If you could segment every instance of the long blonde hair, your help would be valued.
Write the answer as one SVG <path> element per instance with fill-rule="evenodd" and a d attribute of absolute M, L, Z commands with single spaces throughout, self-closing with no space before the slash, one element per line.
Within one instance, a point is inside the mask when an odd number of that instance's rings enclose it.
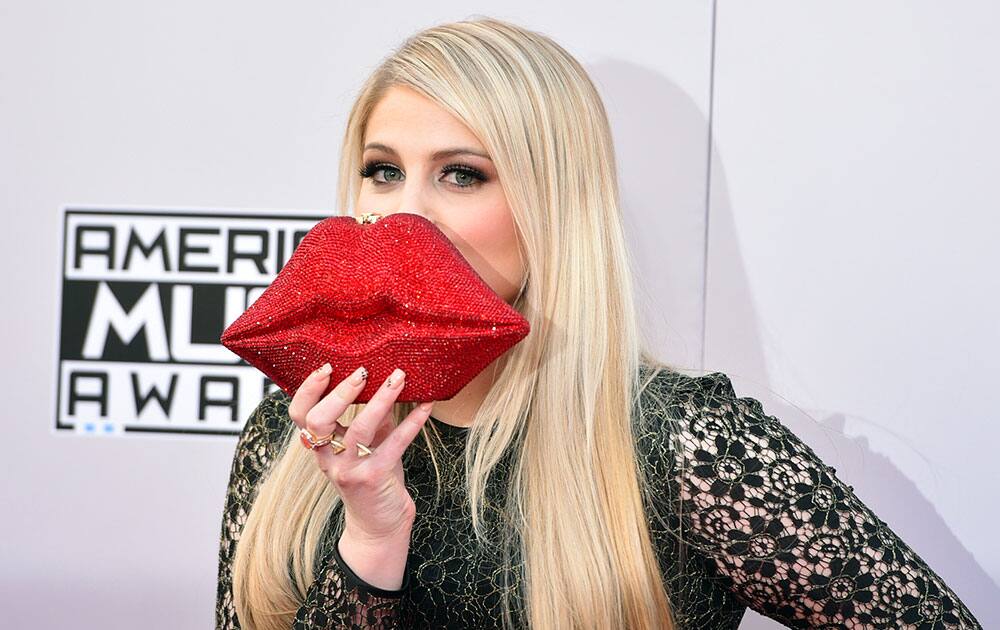
<path fill-rule="evenodd" d="M 409 86 L 450 112 L 475 133 L 493 160 L 512 212 L 527 273 L 514 305 L 530 322 L 532 333 L 501 357 L 498 377 L 473 419 L 465 450 L 466 482 L 474 530 L 480 544 L 489 544 L 482 513 L 486 480 L 510 444 L 518 445 L 507 493 L 508 524 L 502 538 L 524 563 L 523 601 L 530 628 L 673 629 L 675 622 L 654 547 L 642 496 L 653 492 L 637 461 L 632 419 L 643 383 L 639 383 L 639 363 L 667 368 L 644 350 L 634 304 L 631 260 L 624 235 L 612 138 L 602 100 L 581 64 L 550 38 L 504 21 L 479 17 L 420 30 L 384 59 L 362 87 L 350 113 L 342 147 L 337 207 L 354 207 L 360 188 L 359 167 L 367 119 L 384 92 L 393 85 Z M 304 448 L 288 448 L 297 438 L 290 429 L 285 445 L 261 483 L 237 546 L 232 573 L 235 608 L 244 629 L 288 629 L 313 580 L 313 565 L 324 531 L 341 498 Z M 396 423 L 410 411 L 414 403 L 395 404 Z M 504 625 L 513 626 L 509 599 L 504 595 Z M 433 456 L 434 449 L 426 425 L 422 434 Z M 364 407 L 360 404 L 348 408 L 349 420 Z"/>

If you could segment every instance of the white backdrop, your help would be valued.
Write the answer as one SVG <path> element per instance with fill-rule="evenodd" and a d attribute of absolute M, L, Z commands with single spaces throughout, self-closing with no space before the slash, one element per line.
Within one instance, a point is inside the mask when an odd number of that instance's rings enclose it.
<path fill-rule="evenodd" d="M 257 2 L 0 2 L 0 208 L 4 221 L 0 259 L 7 270 L 0 329 L 8 463 L 0 487 L 4 544 L 0 546 L 0 627 L 212 628 L 220 515 L 235 437 L 208 435 L 147 435 L 98 438 L 53 432 L 60 273 L 60 210 L 64 205 L 332 212 L 339 144 L 350 102 L 359 84 L 383 56 L 418 28 L 479 13 L 514 21 L 553 36 L 585 64 L 605 98 L 614 129 L 629 230 L 642 271 L 644 320 L 662 357 L 678 365 L 728 372 L 741 395 L 754 396 L 805 440 L 954 588 L 986 627 L 1000 627 L 1000 549 L 991 537 L 997 510 L 994 356 L 1000 348 L 996 201 L 988 196 L 1000 144 L 997 5 L 986 2 L 907 2 L 683 1 L 550 4 Z M 779 627 L 748 611 L 743 628 Z"/>

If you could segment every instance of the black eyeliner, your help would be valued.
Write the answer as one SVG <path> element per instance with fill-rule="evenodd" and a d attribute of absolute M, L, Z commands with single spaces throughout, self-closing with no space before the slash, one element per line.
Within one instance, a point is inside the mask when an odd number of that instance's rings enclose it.
<path fill-rule="evenodd" d="M 489 178 L 481 171 L 474 167 L 458 163 L 453 163 L 442 167 L 442 173 L 459 172 L 473 176 L 481 182 L 486 182 Z M 390 163 L 372 160 L 364 163 L 358 170 L 359 176 L 363 178 L 373 177 L 374 173 L 383 168 L 387 168 L 403 172 L 398 168 Z M 469 188 L 473 186 L 471 184 L 467 186 L 458 186 L 461 188 Z M 382 184 L 387 182 L 374 182 L 378 184 Z"/>

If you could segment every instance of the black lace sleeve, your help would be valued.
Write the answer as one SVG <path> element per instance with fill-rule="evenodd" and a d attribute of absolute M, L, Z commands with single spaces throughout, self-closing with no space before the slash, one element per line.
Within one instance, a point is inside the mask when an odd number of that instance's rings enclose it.
<path fill-rule="evenodd" d="M 232 592 L 232 562 L 238 540 L 251 506 L 257 485 L 276 454 L 284 427 L 276 420 L 281 417 L 277 408 L 282 403 L 281 392 L 265 397 L 247 420 L 238 440 L 232 462 L 223 515 L 220 540 L 217 577 L 216 626 L 217 630 L 229 630 L 241 628 L 235 610 Z"/>
<path fill-rule="evenodd" d="M 239 437 L 232 463 L 223 516 L 219 549 L 216 630 L 233 630 L 241 628 L 233 603 L 231 567 L 236 545 L 255 496 L 257 486 L 280 450 L 291 421 L 287 416 L 288 396 L 279 390 L 265 397 L 248 419 Z M 401 627 L 403 616 L 401 607 L 402 595 L 407 591 L 409 580 L 408 571 L 400 590 L 384 590 L 361 580 L 342 559 L 335 544 L 328 544 L 317 568 L 316 576 L 303 604 L 296 613 L 294 629 L 359 628 L 389 629 Z"/>
<path fill-rule="evenodd" d="M 402 587 L 397 590 L 385 590 L 365 582 L 353 572 L 340 555 L 337 545 L 333 544 L 321 564 L 326 568 L 314 583 L 303 606 L 298 611 L 293 626 L 293 630 L 301 630 L 325 628 L 375 629 L 410 628 L 403 603 L 402 596 L 407 592 L 409 583 L 409 572 L 405 572 Z"/>
<path fill-rule="evenodd" d="M 677 459 L 686 539 L 718 571 L 720 582 L 745 606 L 793 628 L 982 628 L 973 615 L 941 578 L 909 547 L 817 455 L 774 416 L 766 415 L 759 400 L 736 396 L 729 378 L 720 371 L 700 377 L 684 401 L 687 412 L 675 440 L 684 461 Z"/>

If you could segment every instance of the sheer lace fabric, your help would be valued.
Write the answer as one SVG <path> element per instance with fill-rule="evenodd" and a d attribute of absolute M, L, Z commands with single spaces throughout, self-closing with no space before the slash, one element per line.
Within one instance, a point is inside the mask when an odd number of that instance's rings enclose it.
<path fill-rule="evenodd" d="M 811 449 L 776 418 L 765 413 L 759 400 L 737 396 L 727 375 L 717 372 L 695 379 L 673 376 L 674 397 L 680 408 L 674 416 L 672 472 L 668 477 L 681 495 L 685 539 L 694 554 L 703 556 L 719 577 L 719 587 L 731 593 L 739 603 L 793 628 L 981 628 L 973 615 L 935 572 L 880 519 Z"/>
<path fill-rule="evenodd" d="M 638 403 L 647 409 L 647 423 L 637 424 L 637 457 L 657 492 L 647 503 L 651 532 L 676 619 L 682 628 L 703 629 L 737 628 L 747 607 L 793 628 L 982 628 L 954 592 L 882 521 L 812 451 L 754 399 L 737 396 L 727 376 L 717 372 L 696 378 L 669 371 L 658 374 Z M 365 583 L 342 561 L 332 537 L 324 543 L 314 582 L 294 621 L 294 628 L 502 628 L 501 597 L 505 589 L 515 605 L 514 623 L 524 625 L 519 591 L 520 566 L 506 572 L 497 550 L 478 548 L 462 491 L 464 443 L 468 430 L 430 420 L 442 438 L 443 496 L 436 503 L 434 470 L 420 436 L 403 457 L 408 486 L 417 506 L 404 584 L 398 591 L 384 591 Z M 218 629 L 240 628 L 232 603 L 230 566 L 233 552 L 259 480 L 275 456 L 288 424 L 286 395 L 279 391 L 265 398 L 247 422 L 234 454 L 221 535 L 216 620 Z M 509 470 L 502 464 L 491 478 L 487 499 L 487 522 L 495 526 L 503 511 L 502 496 Z M 668 397 L 666 414 L 650 406 L 648 393 Z"/>
<path fill-rule="evenodd" d="M 232 465 L 224 510 L 219 555 L 216 627 L 225 630 L 241 628 L 233 603 L 231 571 L 233 556 L 259 482 L 277 455 L 290 423 L 287 413 L 288 396 L 279 390 L 264 399 L 248 420 L 238 441 Z M 400 609 L 400 599 L 407 585 L 406 579 L 402 588 L 396 591 L 383 590 L 361 581 L 343 561 L 332 540 L 327 540 L 317 576 L 309 591 L 306 600 L 297 612 L 293 628 L 398 628 L 403 618 Z"/>

